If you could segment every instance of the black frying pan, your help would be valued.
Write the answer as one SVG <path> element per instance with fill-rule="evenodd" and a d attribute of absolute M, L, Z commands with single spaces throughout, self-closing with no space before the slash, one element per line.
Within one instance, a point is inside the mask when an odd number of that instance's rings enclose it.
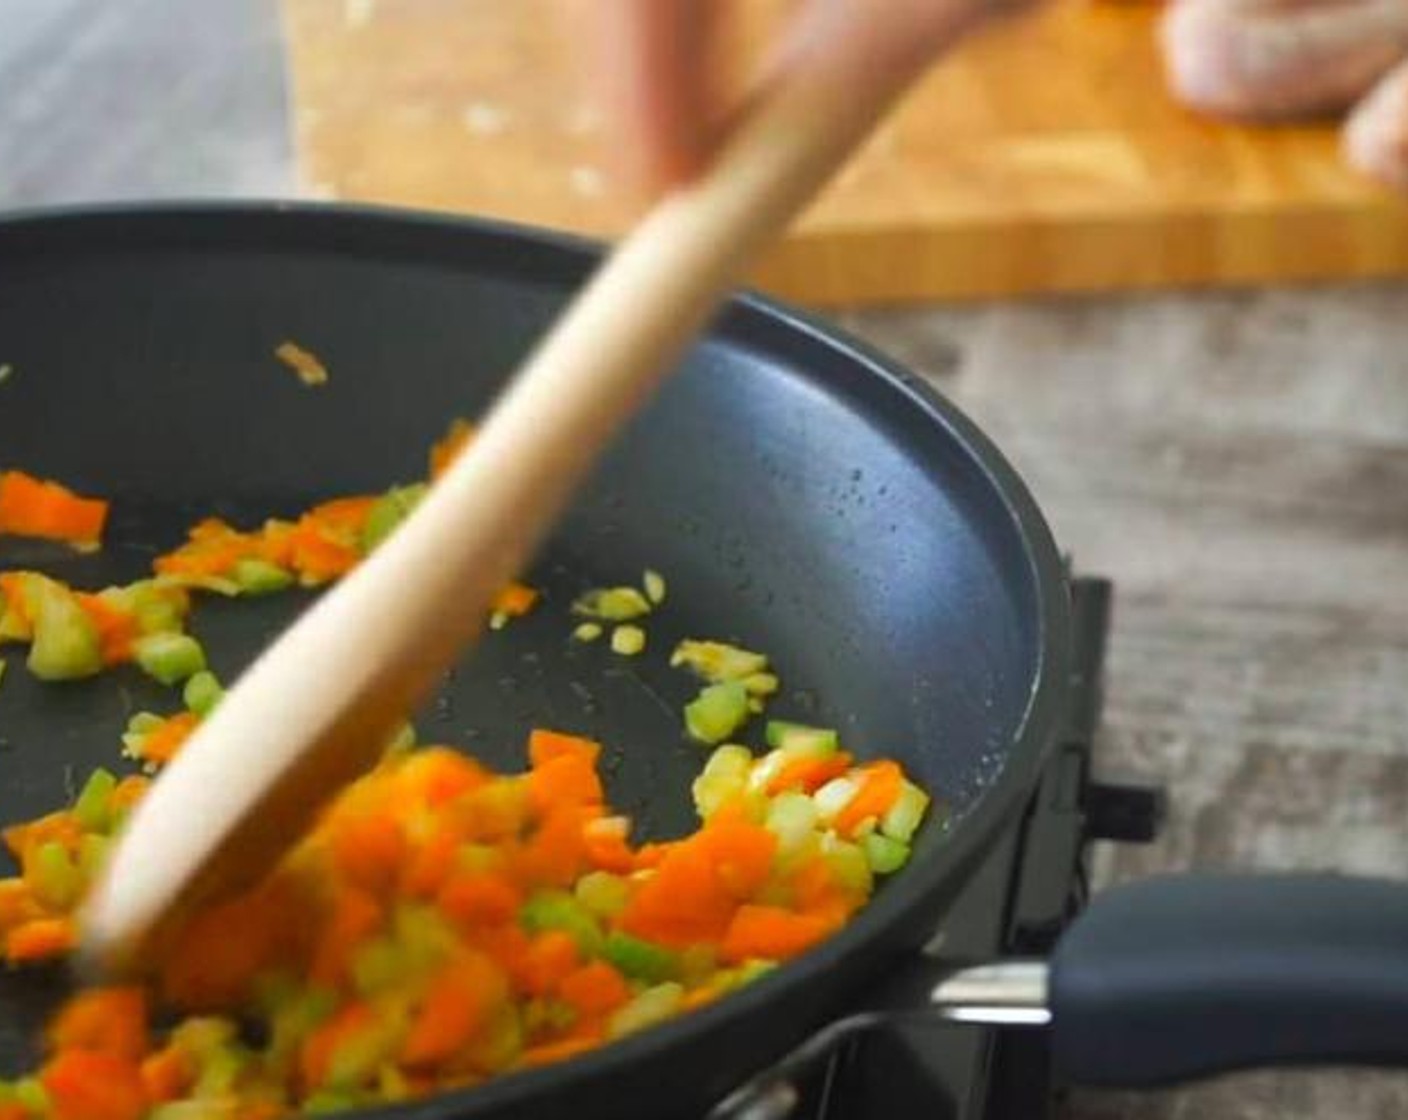
<path fill-rule="evenodd" d="M 841 935 L 730 1000 L 579 1059 L 404 1110 L 427 1115 L 696 1116 L 841 1010 L 863 984 L 925 940 L 1000 826 L 1025 802 L 1062 711 L 1069 638 L 1067 591 L 1046 526 L 1016 476 L 971 424 L 914 378 L 833 331 L 759 299 L 739 299 L 604 463 L 529 577 L 548 597 L 536 613 L 489 638 L 417 721 L 423 739 L 459 743 L 498 766 L 520 767 L 526 730 L 545 723 L 605 740 L 609 794 L 650 835 L 689 828 L 688 788 L 703 755 L 682 738 L 678 714 L 692 687 L 662 656 L 683 636 L 727 637 L 770 652 L 786 683 L 773 713 L 836 726 L 859 753 L 895 756 L 951 810 L 922 830 L 912 862 Z M 0 540 L 0 567 L 37 563 L 81 586 L 131 580 L 207 512 L 242 522 L 422 476 L 425 450 L 453 416 L 474 416 L 593 264 L 593 252 L 560 239 L 480 224 L 338 208 L 206 207 L 27 216 L 0 223 L 0 361 L 14 372 L 0 388 L 0 466 L 15 465 L 115 499 L 107 549 L 83 558 Z M 12 671 L 0 692 L 0 820 L 29 816 L 62 802 L 89 767 L 113 764 L 125 712 L 171 701 L 132 672 L 54 688 Z M 1148 899 L 1118 893 L 1072 936 L 1068 965 L 1056 961 L 1058 1048 L 1101 1027 L 1106 1009 L 1149 1013 L 1137 969 L 1105 973 L 1085 954 L 1122 960 L 1120 930 L 1158 910 L 1167 889 Z M 650 627 L 653 655 L 629 661 L 567 643 L 566 603 L 584 587 L 635 578 L 647 564 L 669 577 L 669 606 Z M 193 626 L 228 679 L 301 604 L 295 596 L 252 603 L 201 602 Z M 21 1066 L 57 976 L 10 975 L 0 992 L 0 1061 Z M 1142 1081 L 1253 1059 L 1400 1056 L 1408 1041 L 1402 1022 L 1384 1049 L 1223 1046 L 1220 1059 L 1143 1072 Z M 285 338 L 315 351 L 332 371 L 329 386 L 306 389 L 272 355 Z M 1408 946 L 1408 915 L 1395 892 L 1398 943 Z M 1075 1073 L 1108 1081 L 1109 1069 L 1072 1059 Z M 1188 1010 L 1166 990 L 1155 1010 Z M 1194 885 L 1186 911 L 1218 884 Z M 1125 901 L 1134 916 L 1100 924 Z M 1408 948 L 1396 990 L 1408 988 Z"/>

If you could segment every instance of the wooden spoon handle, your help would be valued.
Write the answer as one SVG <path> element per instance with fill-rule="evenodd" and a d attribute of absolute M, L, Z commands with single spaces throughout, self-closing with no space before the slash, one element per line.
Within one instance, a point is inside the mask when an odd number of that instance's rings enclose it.
<path fill-rule="evenodd" d="M 240 679 L 139 806 L 84 916 L 88 957 L 111 970 L 151 959 L 161 928 L 191 903 L 257 876 L 287 848 L 330 794 L 371 765 L 395 723 L 425 698 L 448 666 L 478 633 L 494 592 L 521 570 L 607 443 L 660 382 L 756 253 L 793 217 L 883 113 L 910 75 L 898 74 L 885 87 L 869 81 L 859 96 L 844 70 L 803 67 L 757 102 L 701 180 L 665 198 L 615 251 L 538 346 L 490 412 L 472 443 L 396 533 L 280 637 Z"/>

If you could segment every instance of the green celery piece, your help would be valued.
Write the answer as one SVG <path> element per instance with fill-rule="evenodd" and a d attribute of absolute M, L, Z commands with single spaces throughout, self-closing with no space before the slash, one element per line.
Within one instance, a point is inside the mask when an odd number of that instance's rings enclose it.
<path fill-rule="evenodd" d="M 680 973 L 680 955 L 671 950 L 619 931 L 613 931 L 606 938 L 601 951 L 602 957 L 624 975 L 650 983 L 658 983 L 672 979 Z"/>
<path fill-rule="evenodd" d="M 729 681 L 707 686 L 684 708 L 686 730 L 696 739 L 709 744 L 717 744 L 728 738 L 747 721 L 749 714 L 747 690 L 741 682 Z"/>
<path fill-rule="evenodd" d="M 385 540 L 412 512 L 428 491 L 428 484 L 422 483 L 394 488 L 382 495 L 372 507 L 362 531 L 361 545 L 363 552 L 370 552 Z"/>
<path fill-rule="evenodd" d="M 294 575 L 285 569 L 268 561 L 252 558 L 245 558 L 236 562 L 231 573 L 241 593 L 246 595 L 255 596 L 277 593 L 290 587 L 295 581 Z"/>
<path fill-rule="evenodd" d="M 683 996 L 683 987 L 677 983 L 669 982 L 646 989 L 612 1016 L 608 1026 L 608 1036 L 618 1038 L 664 1021 L 677 1013 Z"/>
<path fill-rule="evenodd" d="M 907 844 L 878 833 L 870 833 L 860 841 L 871 869 L 875 874 L 884 875 L 891 874 L 903 867 L 910 855 L 910 849 Z"/>
<path fill-rule="evenodd" d="M 187 680 L 183 689 L 183 701 L 188 710 L 202 717 L 208 715 L 223 697 L 223 689 L 218 680 L 211 671 L 203 669 L 192 674 Z"/>
<path fill-rule="evenodd" d="M 76 901 L 82 886 L 80 874 L 65 848 L 57 841 L 45 841 L 32 854 L 33 865 L 25 870 L 33 873 L 26 878 L 32 878 L 33 889 L 40 902 L 53 910 L 65 910 Z"/>
<path fill-rule="evenodd" d="M 205 654 L 199 643 L 189 635 L 160 633 L 147 636 L 137 641 L 135 649 L 137 662 L 144 671 L 162 684 L 172 686 L 207 668 Z"/>
<path fill-rule="evenodd" d="M 770 720 L 766 726 L 766 742 L 769 747 L 780 748 L 796 753 L 819 757 L 834 753 L 839 747 L 839 738 L 836 730 L 815 727 L 779 720 Z"/>
<path fill-rule="evenodd" d="M 38 609 L 34 619 L 34 635 L 27 662 L 29 668 L 40 680 L 53 681 L 77 679 L 94 675 L 102 670 L 102 661 L 99 635 L 95 625 L 79 604 L 75 596 L 62 586 L 46 581 L 38 598 Z"/>
<path fill-rule="evenodd" d="M 590 957 L 600 952 L 602 947 L 602 932 L 596 920 L 585 906 L 570 894 L 554 891 L 544 891 L 531 896 L 523 905 L 519 914 L 520 925 L 530 932 L 537 933 L 549 930 L 559 930 L 571 935 L 583 956 Z"/>
<path fill-rule="evenodd" d="M 87 832 L 104 832 L 110 827 L 111 819 L 109 800 L 118 782 L 113 774 L 102 768 L 97 768 L 89 776 L 76 800 L 72 811 L 80 826 Z"/>

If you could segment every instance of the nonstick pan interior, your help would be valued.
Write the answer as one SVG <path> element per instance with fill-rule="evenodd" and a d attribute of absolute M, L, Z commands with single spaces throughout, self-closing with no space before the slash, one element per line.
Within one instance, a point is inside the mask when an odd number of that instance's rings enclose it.
<path fill-rule="evenodd" d="M 1055 554 L 1018 486 L 968 425 L 897 376 L 881 374 L 856 352 L 761 306 L 738 305 L 619 443 L 527 578 L 546 593 L 535 613 L 489 636 L 415 722 L 422 740 L 458 743 L 497 766 L 521 767 L 527 730 L 545 725 L 602 739 L 609 795 L 646 835 L 664 836 L 690 827 L 689 786 L 706 752 L 683 738 L 679 712 L 698 684 L 666 664 L 682 636 L 730 639 L 771 654 L 785 685 L 769 714 L 839 727 L 850 749 L 898 758 L 952 810 L 956 826 L 928 825 L 911 866 L 845 937 L 860 941 L 934 893 L 977 844 L 974 808 L 1000 778 L 1021 784 L 1041 746 L 1029 725 L 1064 639 Z M 0 540 L 0 568 L 34 564 L 85 587 L 135 579 L 199 517 L 213 513 L 245 525 L 335 495 L 374 491 L 424 476 L 425 451 L 453 417 L 477 415 L 590 265 L 581 251 L 492 228 L 311 212 L 218 211 L 73 217 L 0 226 L 0 360 L 14 371 L 0 389 L 0 467 L 21 467 L 115 499 L 107 549 L 83 558 Z M 174 708 L 175 697 L 126 671 L 77 685 L 38 686 L 15 664 L 0 691 L 0 820 L 26 817 L 59 805 L 93 765 L 114 765 L 126 713 Z M 570 642 L 569 602 L 587 586 L 636 581 L 647 565 L 666 575 L 670 597 L 650 623 L 647 654 L 631 659 Z M 201 599 L 192 626 L 226 680 L 308 599 L 293 593 L 257 603 Z M 44 982 L 6 976 L 0 989 L 0 1063 L 13 1068 L 26 1054 Z M 317 353 L 332 373 L 326 387 L 306 388 L 272 354 L 288 338 Z"/>

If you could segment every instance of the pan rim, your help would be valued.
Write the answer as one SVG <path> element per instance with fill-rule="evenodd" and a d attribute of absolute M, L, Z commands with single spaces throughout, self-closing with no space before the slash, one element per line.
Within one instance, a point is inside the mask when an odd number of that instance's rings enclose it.
<path fill-rule="evenodd" d="M 1023 480 L 981 428 L 928 382 L 829 320 L 753 290 L 735 294 L 706 337 L 726 341 L 740 323 L 790 334 L 878 379 L 928 423 L 939 425 L 982 474 L 1004 508 L 1024 554 L 1033 595 L 1038 657 L 1030 691 L 999 772 L 943 843 L 940 856 L 915 865 L 869 905 L 839 933 L 794 962 L 725 999 L 653 1029 L 555 1065 L 498 1077 L 476 1087 L 405 1104 L 356 1111 L 358 1117 L 410 1120 L 511 1109 L 550 1089 L 570 1092 L 572 1082 L 596 1082 L 760 1012 L 777 992 L 803 989 L 874 942 L 926 904 L 961 885 L 1035 785 L 1043 761 L 1053 745 L 1066 698 L 1071 625 L 1065 568 L 1048 524 Z M 122 202 L 30 208 L 0 213 L 0 253 L 28 242 L 49 250 L 75 236 L 74 249 L 90 256 L 120 244 L 151 245 L 153 236 L 200 227 L 227 247 L 318 249 L 371 259 L 391 255 L 429 261 L 479 238 L 502 242 L 522 250 L 525 269 L 531 257 L 547 263 L 564 284 L 580 284 L 603 254 L 604 244 L 581 236 L 499 220 L 378 205 L 257 199 Z M 231 225 L 265 232 L 247 241 L 231 236 Z M 180 238 L 172 247 L 195 248 L 200 243 Z"/>

